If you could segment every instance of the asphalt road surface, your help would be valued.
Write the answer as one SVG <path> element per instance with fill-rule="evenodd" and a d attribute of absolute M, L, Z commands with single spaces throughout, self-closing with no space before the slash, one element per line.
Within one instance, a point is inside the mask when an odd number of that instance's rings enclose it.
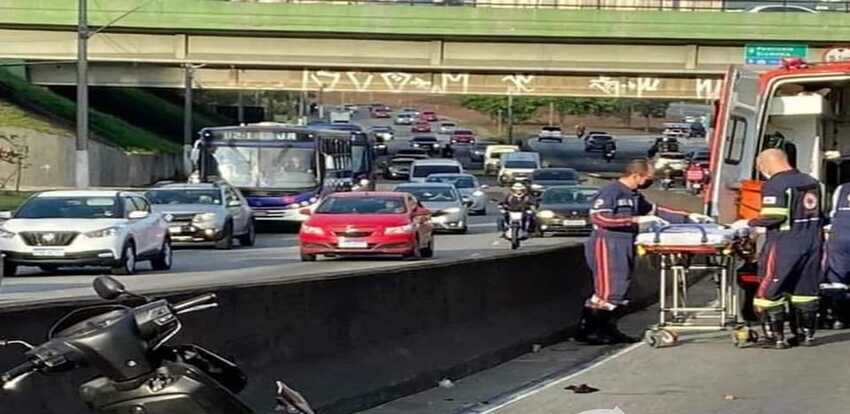
<path fill-rule="evenodd" d="M 208 247 L 188 247 L 176 251 L 173 270 L 166 272 L 152 272 L 146 262 L 139 265 L 139 274 L 120 278 L 131 289 L 142 292 L 161 291 L 233 283 L 301 279 L 333 272 L 381 267 L 397 267 L 415 263 L 392 258 L 328 259 L 315 263 L 301 263 L 298 255 L 297 236 L 292 229 L 282 232 L 260 234 L 254 248 L 236 248 L 230 251 L 213 250 Z M 85 268 L 62 270 L 53 274 L 45 274 L 34 268 L 23 268 L 20 276 L 5 278 L 0 286 L 0 305 L 14 303 L 48 301 L 82 297 L 93 297 L 91 282 L 94 277 L 105 272 L 105 269 Z M 436 241 L 436 261 L 451 260 L 507 253 L 509 249 L 508 243 L 501 239 L 495 229 L 495 208 L 491 207 L 488 216 L 472 217 L 469 235 L 438 235 Z M 555 165 L 571 166 L 585 171 L 600 171 L 620 169 L 628 154 L 645 154 L 651 142 L 651 137 L 618 137 L 620 152 L 616 161 L 608 164 L 600 157 L 588 157 L 579 141 L 567 139 L 561 144 L 529 143 L 532 148 L 541 152 L 544 159 Z M 409 148 L 410 128 L 405 126 L 395 126 L 396 139 L 389 143 L 391 153 L 401 148 Z M 582 238 L 548 238 L 529 240 L 522 248 L 527 249 L 561 243 L 580 242 Z M 365 127 L 391 124 L 392 120 L 371 120 L 364 110 L 355 115 L 355 121 Z M 467 168 L 474 170 L 481 166 L 468 163 L 465 146 L 457 146 L 456 156 L 467 164 Z M 396 183 L 386 182 L 380 184 L 380 189 L 390 189 Z M 447 136 L 439 135 L 437 139 L 448 140 Z"/>

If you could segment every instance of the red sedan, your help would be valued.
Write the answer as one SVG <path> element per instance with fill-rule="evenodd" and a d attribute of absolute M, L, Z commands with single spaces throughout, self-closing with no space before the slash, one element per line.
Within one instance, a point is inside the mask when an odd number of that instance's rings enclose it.
<path fill-rule="evenodd" d="M 411 132 L 416 133 L 426 133 L 431 132 L 431 127 L 429 123 L 420 121 L 413 125 L 411 129 Z"/>
<path fill-rule="evenodd" d="M 397 255 L 405 257 L 432 257 L 434 252 L 433 227 L 430 222 L 431 216 L 430 211 L 422 206 L 409 194 L 386 192 L 345 192 L 333 194 L 325 198 L 302 226 L 299 235 L 300 255 L 302 261 L 315 261 L 318 255 L 343 256 L 366 255 Z"/>
<path fill-rule="evenodd" d="M 476 140 L 473 131 L 465 129 L 457 129 L 452 133 L 451 142 L 453 144 L 474 144 Z"/>
<path fill-rule="evenodd" d="M 426 122 L 434 122 L 438 121 L 438 118 L 434 111 L 423 111 L 420 116 L 420 120 L 421 119 Z"/>

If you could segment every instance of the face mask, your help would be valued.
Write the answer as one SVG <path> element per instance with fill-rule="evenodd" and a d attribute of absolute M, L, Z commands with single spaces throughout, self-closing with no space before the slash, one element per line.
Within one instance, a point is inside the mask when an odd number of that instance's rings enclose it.
<path fill-rule="evenodd" d="M 644 181 L 645 182 L 638 186 L 638 189 L 642 189 L 641 190 L 650 188 L 653 184 L 654 183 L 654 179 L 653 178 L 649 178 Z"/>

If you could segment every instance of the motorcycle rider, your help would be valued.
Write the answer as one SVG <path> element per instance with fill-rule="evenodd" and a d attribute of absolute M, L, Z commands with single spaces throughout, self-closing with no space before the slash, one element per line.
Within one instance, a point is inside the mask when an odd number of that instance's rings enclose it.
<path fill-rule="evenodd" d="M 616 153 L 616 145 L 613 141 L 609 141 L 604 144 L 603 152 L 603 156 L 606 161 L 610 163 L 611 161 L 614 157 Z"/>
<path fill-rule="evenodd" d="M 524 212 L 522 227 L 525 232 L 531 230 L 532 223 L 531 220 L 532 218 L 530 214 L 525 214 L 525 212 L 536 207 L 537 203 L 535 199 L 530 195 L 525 185 L 521 183 L 514 183 L 511 188 L 509 193 L 500 204 L 506 213 L 501 217 L 499 227 L 500 231 L 504 230 L 509 219 L 508 212 Z"/>

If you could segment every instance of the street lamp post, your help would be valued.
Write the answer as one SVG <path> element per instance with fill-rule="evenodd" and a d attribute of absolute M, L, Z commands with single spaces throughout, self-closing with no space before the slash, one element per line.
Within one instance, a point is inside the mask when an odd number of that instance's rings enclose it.
<path fill-rule="evenodd" d="M 75 147 L 76 151 L 75 176 L 75 187 L 80 188 L 88 188 L 90 183 L 88 144 L 89 124 L 88 109 L 88 77 L 87 44 L 89 33 L 87 21 L 87 0 L 79 0 L 78 17 L 78 46 L 77 79 L 77 130 Z"/>

